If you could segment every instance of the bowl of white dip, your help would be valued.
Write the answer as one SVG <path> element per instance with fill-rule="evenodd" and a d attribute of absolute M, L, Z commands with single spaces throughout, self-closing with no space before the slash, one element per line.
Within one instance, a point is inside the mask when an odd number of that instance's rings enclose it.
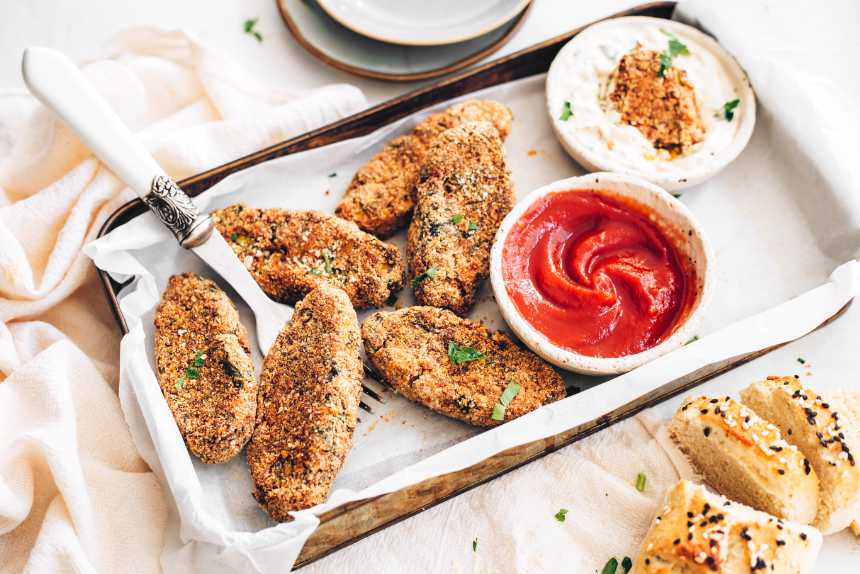
<path fill-rule="evenodd" d="M 755 96 L 746 74 L 734 58 L 711 37 L 692 27 L 670 20 L 646 17 L 625 17 L 603 21 L 591 26 L 576 36 L 560 50 L 549 69 L 546 86 L 548 112 L 557 137 L 567 152 L 580 164 L 592 171 L 608 171 L 641 177 L 668 190 L 676 190 L 697 184 L 714 175 L 737 157 L 749 141 L 755 122 Z"/>

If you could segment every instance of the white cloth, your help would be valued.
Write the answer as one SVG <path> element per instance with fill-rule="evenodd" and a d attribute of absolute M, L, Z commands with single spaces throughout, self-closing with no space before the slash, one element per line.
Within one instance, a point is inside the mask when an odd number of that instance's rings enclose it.
<path fill-rule="evenodd" d="M 81 252 L 81 246 L 94 237 L 107 215 L 133 196 L 53 115 L 18 93 L 1 93 L 0 98 L 0 131 L 4 136 L 0 153 L 0 371 L 4 380 L 0 384 L 0 571 L 149 572 L 158 570 L 168 509 L 159 483 L 136 452 L 116 397 L 118 333 L 95 280 L 92 264 Z M 247 77 L 241 68 L 184 33 L 136 27 L 117 36 L 104 55 L 84 64 L 83 71 L 174 179 L 182 178 L 315 128 L 367 107 L 363 94 L 349 85 L 333 85 L 308 92 L 266 87 Z"/>
<path fill-rule="evenodd" d="M 634 557 L 640 534 L 646 530 L 665 491 L 681 476 L 694 477 L 685 461 L 666 448 L 666 436 L 658 421 L 644 415 L 620 423 L 422 513 L 303 569 L 307 574 L 366 572 L 371 564 L 374 572 L 527 573 L 583 573 L 599 571 L 610 557 Z M 639 472 L 646 476 L 645 490 L 640 492 L 634 487 Z M 567 509 L 563 523 L 554 517 L 562 509 Z"/>

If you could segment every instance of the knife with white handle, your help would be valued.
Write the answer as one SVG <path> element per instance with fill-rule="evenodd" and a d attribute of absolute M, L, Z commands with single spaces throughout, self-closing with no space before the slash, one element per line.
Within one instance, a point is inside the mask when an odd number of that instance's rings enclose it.
<path fill-rule="evenodd" d="M 200 213 L 193 201 L 171 180 L 146 149 L 87 80 L 74 63 L 61 53 L 48 48 L 32 47 L 25 50 L 22 67 L 23 78 L 32 93 L 47 107 L 51 109 L 79 136 L 83 143 L 141 198 L 144 202 L 172 232 L 182 246 L 192 250 L 227 281 L 251 308 L 256 318 L 257 338 L 261 351 L 265 354 L 292 313 L 292 308 L 272 301 L 262 290 L 220 234 L 215 232 L 211 216 Z"/>

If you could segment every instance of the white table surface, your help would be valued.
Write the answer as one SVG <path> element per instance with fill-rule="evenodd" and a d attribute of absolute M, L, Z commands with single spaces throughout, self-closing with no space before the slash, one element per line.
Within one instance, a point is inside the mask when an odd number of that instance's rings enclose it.
<path fill-rule="evenodd" d="M 0 88 L 24 88 L 20 72 L 20 60 L 25 47 L 36 44 L 57 48 L 76 58 L 86 57 L 122 28 L 135 25 L 157 25 L 167 29 L 182 28 L 193 31 L 205 42 L 229 54 L 256 75 L 274 85 L 297 88 L 308 88 L 336 82 L 351 83 L 363 90 L 372 105 L 416 88 L 421 83 L 396 83 L 360 78 L 327 66 L 309 54 L 293 39 L 283 22 L 275 0 L 0 0 Z M 527 20 L 506 45 L 489 59 L 521 49 L 542 40 L 562 33 L 576 26 L 641 3 L 634 0 L 571 1 L 567 0 L 536 0 Z M 265 36 L 261 44 L 243 31 L 243 22 L 249 18 L 260 18 L 256 28 Z"/>

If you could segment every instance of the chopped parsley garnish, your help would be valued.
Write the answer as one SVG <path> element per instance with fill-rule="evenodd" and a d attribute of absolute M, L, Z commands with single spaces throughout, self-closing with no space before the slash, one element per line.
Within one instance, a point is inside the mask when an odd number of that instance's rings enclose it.
<path fill-rule="evenodd" d="M 448 355 L 452 363 L 456 365 L 482 359 L 486 356 L 478 350 L 467 346 L 461 346 L 454 341 L 450 341 L 448 347 Z"/>
<path fill-rule="evenodd" d="M 414 289 L 420 283 L 426 279 L 431 279 L 435 278 L 438 272 L 437 268 L 435 266 L 431 266 L 423 272 L 415 277 L 412 281 L 412 288 Z"/>
<path fill-rule="evenodd" d="M 635 486 L 637 491 L 644 492 L 646 485 L 646 481 L 647 479 L 644 473 L 641 472 L 637 474 Z"/>
<path fill-rule="evenodd" d="M 667 49 L 660 53 L 660 67 L 658 73 L 658 77 L 665 77 L 666 72 L 672 65 L 672 59 L 678 56 L 691 54 L 688 47 L 684 44 L 673 34 L 663 29 L 659 30 L 669 38 Z"/>
<path fill-rule="evenodd" d="M 238 234 L 236 233 L 231 233 L 230 238 L 230 239 L 232 242 L 236 242 L 238 239 Z"/>
<path fill-rule="evenodd" d="M 458 213 L 458 214 L 453 215 L 451 219 L 451 222 L 455 225 L 459 224 L 464 218 L 463 214 Z"/>
<path fill-rule="evenodd" d="M 740 102 L 739 98 L 734 100 L 728 101 L 723 105 L 723 116 L 726 121 L 732 121 L 734 117 L 734 113 Z"/>
<path fill-rule="evenodd" d="M 324 268 L 326 273 L 330 275 L 334 273 L 335 270 L 332 264 L 333 257 L 330 251 L 326 249 L 322 253 L 324 260 Z"/>
<path fill-rule="evenodd" d="M 559 117 L 560 121 L 568 121 L 571 116 L 572 118 L 573 113 L 570 101 L 564 101 L 562 111 Z"/>
<path fill-rule="evenodd" d="M 624 574 L 628 573 L 632 568 L 632 561 L 630 557 L 626 556 L 622 559 L 621 565 L 624 570 Z"/>
<path fill-rule="evenodd" d="M 568 509 L 562 508 L 554 515 L 554 518 L 559 522 L 565 522 L 566 518 L 566 514 L 570 511 Z"/>
<path fill-rule="evenodd" d="M 797 360 L 800 364 L 805 364 L 806 362 L 804 358 L 798 357 Z"/>
<path fill-rule="evenodd" d="M 312 274 L 318 276 L 322 275 L 322 272 L 317 268 L 312 268 L 308 271 Z"/>
<path fill-rule="evenodd" d="M 199 368 L 203 366 L 205 357 L 203 353 L 198 351 L 192 361 L 192 365 L 186 368 L 175 385 L 176 389 L 179 390 L 183 389 L 188 379 L 189 380 L 196 380 L 200 377 Z"/>
<path fill-rule="evenodd" d="M 472 542 L 472 546 L 473 552 L 476 552 L 478 544 L 478 538 L 476 537 Z"/>
<path fill-rule="evenodd" d="M 669 45 L 668 47 L 670 56 L 675 57 L 679 55 L 689 55 L 690 53 L 686 45 L 681 42 L 675 35 L 668 31 L 661 28 L 660 31 L 669 38 Z"/>
<path fill-rule="evenodd" d="M 473 222 L 469 222 L 467 230 L 467 232 L 472 233 L 478 229 L 478 225 L 477 224 Z"/>
<path fill-rule="evenodd" d="M 259 42 L 263 42 L 263 37 L 260 32 L 255 29 L 255 27 L 258 21 L 258 18 L 254 18 L 245 20 L 243 27 L 245 33 L 251 35 L 256 38 Z"/>
<path fill-rule="evenodd" d="M 616 558 L 612 556 L 607 562 L 602 569 L 601 574 L 615 574 L 618 567 L 618 562 Z"/>
<path fill-rule="evenodd" d="M 493 420 L 500 421 L 504 420 L 504 416 L 507 408 L 511 402 L 521 390 L 521 385 L 514 383 L 509 383 L 501 395 L 498 402 L 494 405 L 491 417 Z"/>
<path fill-rule="evenodd" d="M 684 345 L 688 345 L 700 339 L 698 335 L 694 335 L 694 336 L 684 343 Z"/>
<path fill-rule="evenodd" d="M 658 71 L 658 77 L 665 77 L 666 71 L 671 67 L 672 63 L 671 56 L 665 51 L 660 54 L 660 67 Z"/>

